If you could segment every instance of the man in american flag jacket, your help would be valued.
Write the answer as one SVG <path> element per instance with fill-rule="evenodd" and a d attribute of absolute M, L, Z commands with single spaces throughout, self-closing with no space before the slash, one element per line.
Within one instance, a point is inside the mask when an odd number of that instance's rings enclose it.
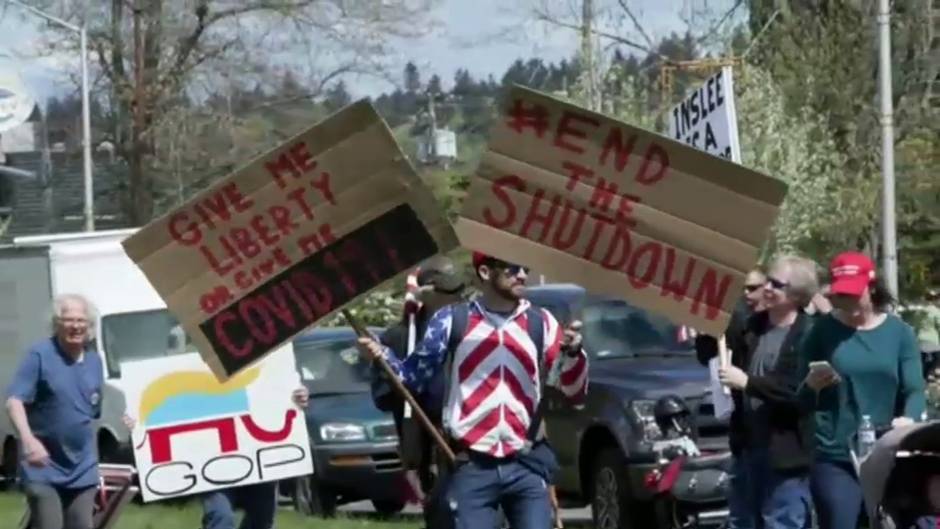
<path fill-rule="evenodd" d="M 412 392 L 421 392 L 440 370 L 447 370 L 447 386 L 443 416 L 444 429 L 458 455 L 459 462 L 451 477 L 447 493 L 448 503 L 458 529 L 496 529 L 498 522 L 497 508 L 501 506 L 513 529 L 544 529 L 551 526 L 553 513 L 547 490 L 554 458 L 544 439 L 544 429 L 537 427 L 538 404 L 543 393 L 542 382 L 554 386 L 576 403 L 583 399 L 587 390 L 587 357 L 581 347 L 580 322 L 573 322 L 564 330 L 548 310 L 533 307 L 522 297 L 528 270 L 480 253 L 473 253 L 473 265 L 482 295 L 467 306 L 452 305 L 439 310 L 432 318 L 422 340 L 413 354 L 402 361 L 373 339 L 360 338 L 360 346 L 370 357 L 384 356 Z M 464 311 L 467 326 L 462 329 L 453 329 L 456 311 Z M 541 329 L 533 332 L 530 320 L 541 322 Z M 543 350 L 538 352 L 534 336 L 540 336 Z M 452 332 L 462 334 L 459 342 L 451 337 Z M 546 457 L 553 461 L 543 464 Z"/>

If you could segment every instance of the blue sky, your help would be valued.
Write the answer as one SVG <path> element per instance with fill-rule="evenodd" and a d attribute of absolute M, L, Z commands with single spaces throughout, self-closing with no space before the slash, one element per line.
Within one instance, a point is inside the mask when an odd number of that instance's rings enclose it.
<path fill-rule="evenodd" d="M 450 84 L 456 68 L 468 68 L 477 79 L 492 73 L 498 78 L 516 58 L 539 57 L 552 62 L 572 56 L 579 44 L 576 32 L 532 22 L 527 6 L 536 5 L 543 0 L 515 0 L 516 7 L 507 7 L 505 0 L 442 0 L 442 7 L 436 15 L 440 23 L 431 34 L 423 39 L 398 42 L 394 59 L 402 64 L 411 59 L 420 67 L 425 80 L 433 73 L 440 75 L 446 87 Z M 0 67 L 18 69 L 27 85 L 41 101 L 49 96 L 68 89 L 71 85 L 63 81 L 65 74 L 79 71 L 76 57 L 55 57 L 40 59 L 24 59 L 39 31 L 40 25 L 14 13 L 11 5 L 6 12 L 0 7 Z M 655 40 L 673 31 L 683 32 L 686 27 L 679 14 L 690 9 L 709 9 L 720 14 L 722 9 L 731 4 L 731 0 L 629 0 L 630 5 L 650 36 Z M 355 96 L 376 95 L 393 87 L 386 82 L 369 78 L 355 78 L 347 81 Z M 624 35 L 636 40 L 642 40 L 637 32 L 630 31 Z M 575 0 L 556 0 L 556 5 L 563 5 L 569 1 L 576 5 Z M 597 0 L 602 10 L 606 1 Z M 629 21 L 620 27 L 631 28 Z"/>

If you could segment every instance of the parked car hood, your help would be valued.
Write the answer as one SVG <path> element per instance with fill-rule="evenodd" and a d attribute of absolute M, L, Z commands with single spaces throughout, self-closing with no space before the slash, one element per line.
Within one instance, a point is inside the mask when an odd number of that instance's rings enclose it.
<path fill-rule="evenodd" d="M 306 412 L 306 418 L 310 427 L 317 427 L 328 422 L 343 422 L 359 424 L 369 426 L 393 421 L 392 414 L 378 410 L 374 405 L 370 393 L 327 394 L 311 395 L 310 402 Z"/>
<path fill-rule="evenodd" d="M 646 357 L 595 359 L 591 362 L 589 385 L 593 388 L 604 388 L 628 395 L 642 396 L 646 398 L 657 398 L 664 395 L 673 394 L 686 398 L 700 397 L 707 393 L 709 381 L 709 373 L 707 368 L 698 363 L 693 354 L 679 356 L 667 357 L 650 356 Z"/>

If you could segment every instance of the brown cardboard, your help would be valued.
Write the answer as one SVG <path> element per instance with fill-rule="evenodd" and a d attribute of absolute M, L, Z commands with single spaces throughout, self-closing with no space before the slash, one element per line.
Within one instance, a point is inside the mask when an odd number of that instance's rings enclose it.
<path fill-rule="evenodd" d="M 384 122 L 366 100 L 351 105 L 278 146 L 151 223 L 123 243 L 126 253 L 137 263 L 195 343 L 217 377 L 225 380 L 306 328 L 431 255 L 453 249 L 457 243 L 454 232 L 432 196 L 401 151 Z"/>
<path fill-rule="evenodd" d="M 753 266 L 786 193 L 785 183 L 671 140 L 525 88 L 515 87 L 510 93 L 491 132 L 487 151 L 471 184 L 456 229 L 463 246 L 538 269 L 554 280 L 576 282 L 595 292 L 622 297 L 632 303 L 708 333 L 721 334 L 739 296 L 746 272 Z"/>

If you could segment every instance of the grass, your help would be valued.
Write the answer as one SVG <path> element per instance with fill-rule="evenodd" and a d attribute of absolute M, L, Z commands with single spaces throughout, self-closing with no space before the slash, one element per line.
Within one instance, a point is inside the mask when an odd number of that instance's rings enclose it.
<path fill-rule="evenodd" d="M 161 505 L 157 504 L 143 505 L 131 504 L 122 513 L 114 529 L 199 529 L 201 513 L 200 506 L 192 501 L 177 505 Z M 340 517 L 328 520 L 312 519 L 301 515 L 291 510 L 279 510 L 277 517 L 277 529 L 307 529 L 314 527 L 321 529 L 418 529 L 422 524 L 414 517 L 404 517 L 399 520 L 379 521 L 366 517 Z M 25 502 L 22 495 L 4 492 L 0 497 L 0 519 L 4 527 L 15 527 L 25 510 Z"/>

